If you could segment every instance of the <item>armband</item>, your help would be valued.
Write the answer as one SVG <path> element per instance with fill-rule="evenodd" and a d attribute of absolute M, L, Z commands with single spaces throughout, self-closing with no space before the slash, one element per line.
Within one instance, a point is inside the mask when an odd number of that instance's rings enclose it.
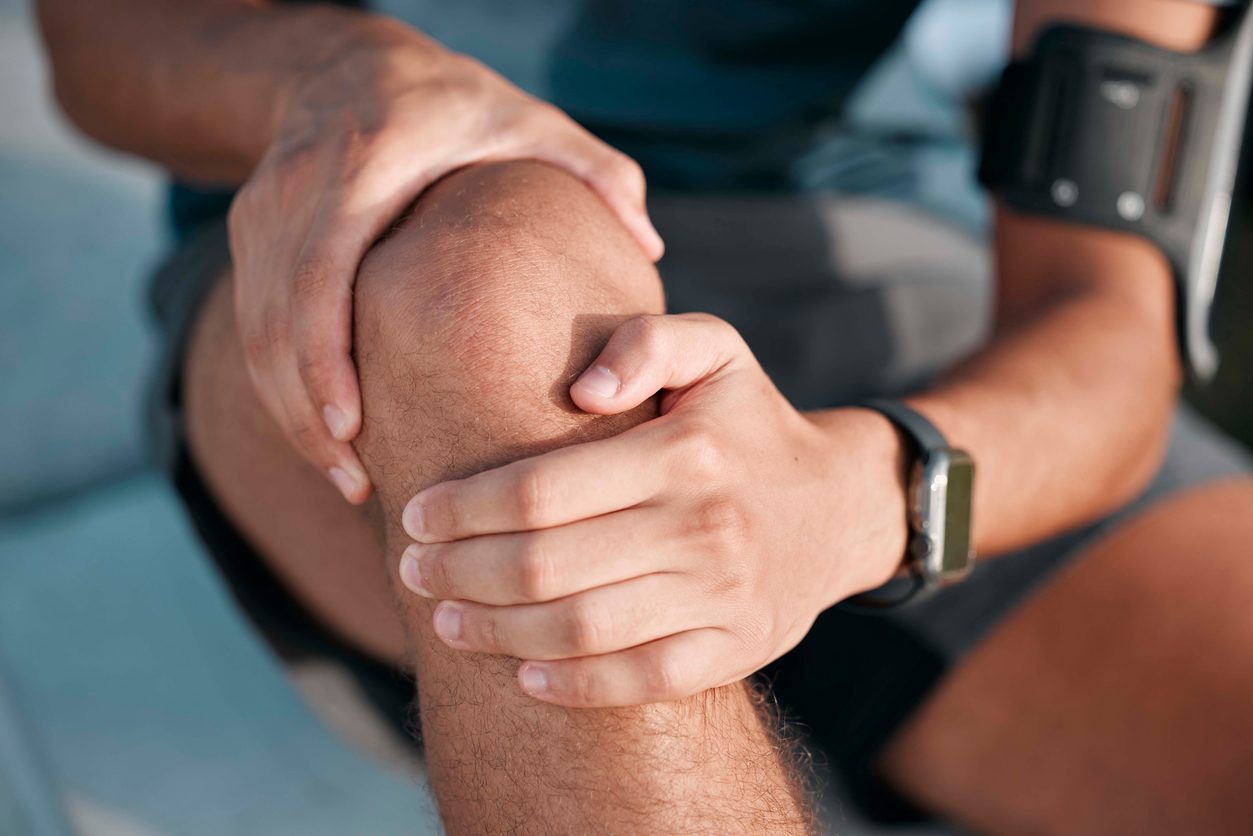
<path fill-rule="evenodd" d="M 1167 256 L 1176 279 L 1179 345 L 1191 378 L 1206 383 L 1216 371 L 1219 357 L 1208 332 L 1250 104 L 1250 85 L 1253 78 L 1253 12 L 1246 4 L 1210 46 L 1195 54 L 1179 54 L 1118 34 L 1066 25 L 1044 31 L 1031 56 L 1006 68 L 989 110 L 979 180 L 1015 211 L 1135 234 L 1155 243 Z"/>

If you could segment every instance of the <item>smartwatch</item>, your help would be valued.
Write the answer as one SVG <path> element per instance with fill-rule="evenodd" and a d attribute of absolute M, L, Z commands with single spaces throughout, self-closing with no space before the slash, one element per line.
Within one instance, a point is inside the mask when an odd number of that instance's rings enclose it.
<path fill-rule="evenodd" d="M 905 560 L 910 577 L 891 581 L 879 589 L 853 597 L 850 602 L 859 606 L 877 608 L 892 607 L 918 600 L 946 585 L 962 580 L 971 572 L 974 562 L 971 519 L 975 463 L 966 452 L 950 446 L 940 431 L 928 419 L 902 402 L 894 400 L 870 400 L 859 405 L 883 414 L 901 431 L 907 442 L 912 458 L 907 477 L 907 523 L 909 534 Z"/>

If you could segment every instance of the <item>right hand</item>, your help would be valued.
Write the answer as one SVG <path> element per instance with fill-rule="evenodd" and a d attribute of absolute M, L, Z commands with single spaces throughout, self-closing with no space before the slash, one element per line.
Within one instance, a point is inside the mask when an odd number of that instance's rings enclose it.
<path fill-rule="evenodd" d="M 637 163 L 593 137 L 557 108 L 531 97 L 479 63 L 442 48 L 407 27 L 381 18 L 361 17 L 361 30 L 341 49 L 294 85 L 277 115 L 273 142 L 233 201 L 229 217 L 237 320 L 250 375 L 261 401 L 302 455 L 324 473 L 350 502 L 360 503 L 370 495 L 370 482 L 350 442 L 362 427 L 360 391 L 351 355 L 353 286 L 358 267 L 367 250 L 427 187 L 451 171 L 477 162 L 535 159 L 561 167 L 587 183 L 630 230 L 650 259 L 659 259 L 663 245 L 646 214 L 643 175 Z"/>

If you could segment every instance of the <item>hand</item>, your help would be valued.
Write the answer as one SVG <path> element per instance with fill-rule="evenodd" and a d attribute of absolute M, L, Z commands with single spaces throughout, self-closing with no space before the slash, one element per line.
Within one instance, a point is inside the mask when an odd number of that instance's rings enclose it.
<path fill-rule="evenodd" d="M 350 443 L 361 428 L 360 392 L 351 356 L 352 290 L 358 265 L 369 248 L 427 186 L 453 170 L 477 162 L 529 158 L 548 162 L 572 172 L 597 192 L 655 260 L 663 248 L 646 215 L 642 172 L 632 160 L 595 139 L 555 108 L 525 94 L 477 62 L 442 49 L 413 30 L 380 18 L 364 17 L 363 32 L 294 88 L 277 120 L 276 138 L 234 201 L 228 218 L 235 276 L 237 318 L 251 378 L 265 406 L 300 452 L 332 480 L 349 501 L 362 502 L 370 493 L 369 481 Z"/>
<path fill-rule="evenodd" d="M 850 409 L 805 415 L 796 411 L 772 384 L 734 328 L 708 314 L 639 317 L 622 325 L 570 393 L 582 410 L 605 415 L 628 411 L 663 390 L 659 417 L 612 438 L 581 444 L 425 489 L 404 510 L 404 528 L 415 541 L 402 557 L 401 578 L 413 592 L 442 600 L 433 615 L 436 634 L 454 649 L 520 657 L 519 680 L 523 690 L 540 700 L 576 707 L 627 705 L 676 699 L 747 677 L 797 644 L 822 610 L 850 595 L 876 587 L 893 575 L 905 550 L 905 510 L 898 437 L 887 421 L 871 411 Z"/>

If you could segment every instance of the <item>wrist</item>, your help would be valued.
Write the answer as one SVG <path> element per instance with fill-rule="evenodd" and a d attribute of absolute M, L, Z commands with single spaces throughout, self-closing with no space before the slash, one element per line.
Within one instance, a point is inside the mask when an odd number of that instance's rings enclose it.
<path fill-rule="evenodd" d="M 834 567 L 829 604 L 833 605 L 853 595 L 880 587 L 902 572 L 909 537 L 906 498 L 906 448 L 898 430 L 887 418 L 873 410 L 850 407 L 811 413 L 807 416 L 824 434 L 829 442 L 831 472 L 823 500 L 828 512 L 823 517 L 836 522 L 835 529 L 829 536 L 832 552 L 828 565 Z"/>

